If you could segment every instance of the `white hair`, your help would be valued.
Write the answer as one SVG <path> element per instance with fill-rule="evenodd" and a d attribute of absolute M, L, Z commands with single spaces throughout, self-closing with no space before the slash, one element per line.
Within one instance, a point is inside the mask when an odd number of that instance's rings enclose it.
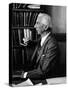
<path fill-rule="evenodd" d="M 52 22 L 51 17 L 47 14 L 43 13 L 39 13 L 38 18 L 39 19 L 41 19 L 41 23 L 48 26 L 48 27 L 52 28 Z"/>

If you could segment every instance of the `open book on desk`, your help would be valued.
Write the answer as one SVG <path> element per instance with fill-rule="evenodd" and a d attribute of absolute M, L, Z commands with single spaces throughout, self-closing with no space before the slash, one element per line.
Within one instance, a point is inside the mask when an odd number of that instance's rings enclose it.
<path fill-rule="evenodd" d="M 16 85 L 14 84 L 11 85 L 17 87 L 26 86 L 33 86 L 33 84 L 30 79 L 27 79 L 27 80 L 23 82 Z"/>

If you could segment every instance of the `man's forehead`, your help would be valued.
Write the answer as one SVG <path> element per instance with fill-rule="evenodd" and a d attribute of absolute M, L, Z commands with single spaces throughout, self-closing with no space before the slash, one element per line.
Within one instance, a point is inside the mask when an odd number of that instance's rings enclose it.
<path fill-rule="evenodd" d="M 48 23 L 48 17 L 43 15 L 38 15 L 36 22 L 40 22 L 40 23 L 44 24 Z"/>

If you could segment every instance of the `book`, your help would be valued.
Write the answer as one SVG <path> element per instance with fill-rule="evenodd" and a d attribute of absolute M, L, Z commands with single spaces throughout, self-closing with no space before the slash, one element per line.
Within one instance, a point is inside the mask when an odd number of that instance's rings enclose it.
<path fill-rule="evenodd" d="M 27 32 L 25 28 L 24 30 L 24 38 L 28 37 L 27 36 Z"/>
<path fill-rule="evenodd" d="M 21 33 L 20 29 L 18 29 L 18 33 L 19 39 L 19 45 L 21 42 Z"/>
<path fill-rule="evenodd" d="M 26 26 L 26 13 L 24 11 L 24 26 Z"/>
<path fill-rule="evenodd" d="M 32 12 L 31 21 L 31 26 L 35 27 L 34 26 L 35 17 L 36 13 Z"/>
<path fill-rule="evenodd" d="M 37 12 L 35 13 L 34 14 L 34 18 L 33 27 L 35 25 L 38 14 Z"/>
<path fill-rule="evenodd" d="M 19 27 L 19 14 L 20 13 L 16 12 L 16 26 Z"/>
<path fill-rule="evenodd" d="M 23 29 L 18 29 L 18 34 L 19 40 L 19 44 L 20 46 L 23 42 L 23 38 L 24 36 L 23 32 L 24 34 Z"/>
<path fill-rule="evenodd" d="M 24 12 L 19 12 L 19 21 L 20 27 L 24 26 Z"/>
<path fill-rule="evenodd" d="M 33 13 L 29 12 L 28 15 L 28 26 L 30 26 L 30 22 L 31 14 Z"/>
<path fill-rule="evenodd" d="M 13 12 L 12 15 L 12 27 L 15 27 L 16 25 L 16 12 Z"/>
<path fill-rule="evenodd" d="M 29 26 L 32 26 L 32 22 L 33 12 L 30 12 L 29 21 Z"/>
<path fill-rule="evenodd" d="M 30 12 L 24 12 L 25 14 L 25 18 L 24 16 L 25 20 L 25 26 L 28 26 L 28 13 Z"/>
<path fill-rule="evenodd" d="M 36 21 L 36 19 L 38 15 L 38 13 L 36 12 L 34 12 L 32 18 L 31 23 L 32 21 L 31 26 L 35 27 L 34 26 Z"/>
<path fill-rule="evenodd" d="M 30 29 L 29 34 L 30 40 L 32 40 L 32 31 Z"/>
<path fill-rule="evenodd" d="M 13 30 L 13 44 L 14 46 L 19 45 L 19 40 L 18 31 L 17 30 Z"/>
<path fill-rule="evenodd" d="M 32 38 L 32 31 L 29 29 L 24 29 L 24 39 L 26 39 L 31 40 Z"/>

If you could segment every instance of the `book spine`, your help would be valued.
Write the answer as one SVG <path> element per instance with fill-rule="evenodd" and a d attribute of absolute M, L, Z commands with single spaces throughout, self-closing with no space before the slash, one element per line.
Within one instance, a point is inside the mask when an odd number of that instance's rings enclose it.
<path fill-rule="evenodd" d="M 24 30 L 24 38 L 28 37 L 27 36 L 27 32 L 25 28 Z"/>
<path fill-rule="evenodd" d="M 14 63 L 13 66 L 14 70 L 16 70 L 16 66 L 17 62 L 15 61 L 17 61 L 17 57 L 16 52 L 17 52 L 15 48 L 13 51 L 13 59 Z"/>
<path fill-rule="evenodd" d="M 24 13 L 26 14 L 25 19 L 25 26 L 28 26 L 28 12 Z"/>
<path fill-rule="evenodd" d="M 31 19 L 31 26 L 33 26 L 34 18 L 34 12 Z"/>
<path fill-rule="evenodd" d="M 24 26 L 26 26 L 26 21 L 25 23 L 26 19 L 26 13 L 24 11 Z"/>
<path fill-rule="evenodd" d="M 30 40 L 32 40 L 32 31 L 30 31 Z"/>
<path fill-rule="evenodd" d="M 24 14 L 25 13 L 21 12 L 19 14 L 19 21 L 20 27 L 24 26 Z"/>
<path fill-rule="evenodd" d="M 30 22 L 32 13 L 30 11 L 29 15 L 28 19 L 29 17 L 28 22 L 29 27 L 30 26 Z"/>
<path fill-rule="evenodd" d="M 17 11 L 16 16 L 16 26 L 19 27 L 19 13 Z"/>
<path fill-rule="evenodd" d="M 12 17 L 12 27 L 15 27 L 16 25 L 16 12 L 13 12 Z"/>
<path fill-rule="evenodd" d="M 38 13 L 36 13 L 34 14 L 34 18 L 33 27 L 35 25 L 37 16 L 38 16 Z"/>
<path fill-rule="evenodd" d="M 14 46 L 16 42 L 15 37 L 15 33 L 13 29 L 13 44 Z"/>
<path fill-rule="evenodd" d="M 29 29 L 25 30 L 27 31 L 27 37 L 29 40 L 30 36 L 30 32 Z"/>
<path fill-rule="evenodd" d="M 24 65 L 24 50 L 22 48 L 22 65 Z M 23 66 L 23 68 L 24 68 L 24 67 Z"/>
<path fill-rule="evenodd" d="M 30 11 L 29 22 L 29 26 L 31 26 L 32 22 L 32 17 L 33 13 L 31 12 Z"/>
<path fill-rule="evenodd" d="M 19 39 L 19 45 L 21 42 L 21 36 L 20 29 L 18 29 L 18 33 Z"/>

